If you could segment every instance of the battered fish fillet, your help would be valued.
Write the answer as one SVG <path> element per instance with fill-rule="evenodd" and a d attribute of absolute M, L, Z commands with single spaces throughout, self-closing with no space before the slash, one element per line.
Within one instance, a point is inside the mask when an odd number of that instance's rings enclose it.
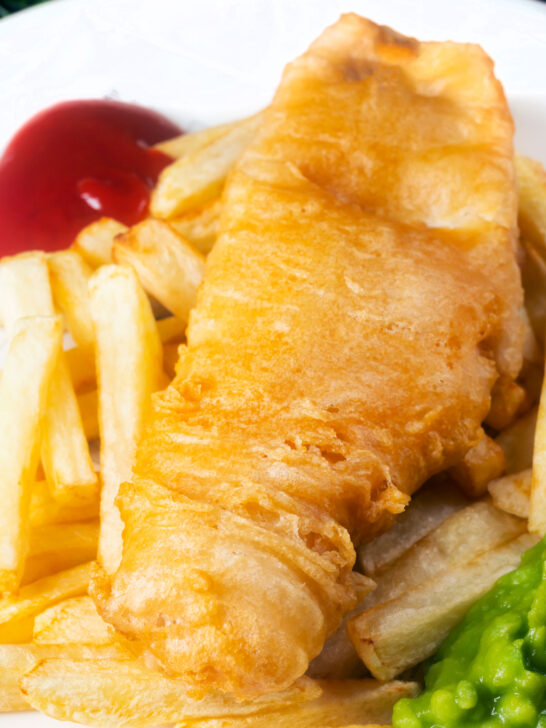
<path fill-rule="evenodd" d="M 123 633 L 139 641 L 165 670 L 183 676 L 197 691 L 215 688 L 248 698 L 287 687 L 302 673 L 354 604 L 364 578 L 353 572 L 356 545 L 387 527 L 415 490 L 432 474 L 454 465 L 481 439 L 492 386 L 499 375 L 515 378 L 522 362 L 521 291 L 515 256 L 516 211 L 511 117 L 490 60 L 478 46 L 450 43 L 420 43 L 350 14 L 325 31 L 306 54 L 288 66 L 256 139 L 241 158 L 227 185 L 221 234 L 211 256 L 173 383 L 157 397 L 140 448 L 133 482 L 122 485 L 118 502 L 125 526 L 123 557 L 117 573 L 99 575 L 92 588 L 103 617 Z"/>

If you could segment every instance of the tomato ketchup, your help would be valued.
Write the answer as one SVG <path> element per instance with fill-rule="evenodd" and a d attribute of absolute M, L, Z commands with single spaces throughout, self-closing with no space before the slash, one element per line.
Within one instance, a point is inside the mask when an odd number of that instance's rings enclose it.
<path fill-rule="evenodd" d="M 14 136 L 0 159 L 0 256 L 31 249 L 51 251 L 69 246 L 82 228 L 103 216 L 112 217 L 127 225 L 138 223 L 147 213 L 151 191 L 162 169 L 172 161 L 170 157 L 152 148 L 154 144 L 183 133 L 178 126 L 158 113 L 142 107 L 110 100 L 81 100 L 60 103 L 39 113 L 28 121 Z"/>

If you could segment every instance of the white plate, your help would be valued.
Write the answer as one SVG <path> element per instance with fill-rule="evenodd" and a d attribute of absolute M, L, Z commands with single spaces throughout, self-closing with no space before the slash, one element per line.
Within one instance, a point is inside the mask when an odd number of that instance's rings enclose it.
<path fill-rule="evenodd" d="M 419 39 L 450 39 L 481 43 L 496 62 L 497 73 L 505 87 L 516 122 L 516 143 L 519 150 L 546 162 L 546 5 L 534 0 L 282 0 L 57 0 L 0 21 L 0 150 L 28 116 L 48 105 L 64 99 L 108 96 L 157 108 L 190 129 L 245 115 L 264 106 L 271 97 L 285 63 L 304 50 L 308 43 L 342 12 L 353 10 Z M 39 715 L 21 714 L 0 716 L 0 728 L 44 728 L 61 724 Z"/>

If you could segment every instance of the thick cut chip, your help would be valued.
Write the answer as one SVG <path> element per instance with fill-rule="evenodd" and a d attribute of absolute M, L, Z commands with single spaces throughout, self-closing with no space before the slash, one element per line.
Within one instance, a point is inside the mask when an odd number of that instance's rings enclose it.
<path fill-rule="evenodd" d="M 41 252 L 32 252 L 3 258 L 0 264 L 0 319 L 9 333 L 18 318 L 37 315 L 51 316 L 55 314 L 49 278 L 49 273 L 45 254 Z"/>
<path fill-rule="evenodd" d="M 392 599 L 443 572 L 469 562 L 483 554 L 514 539 L 526 531 L 525 521 L 497 509 L 490 502 L 482 501 L 460 510 L 449 517 L 440 525 L 410 548 L 378 577 L 376 589 L 364 599 L 363 608 L 367 609 Z"/>
<path fill-rule="evenodd" d="M 359 563 L 364 573 L 374 578 L 395 561 L 410 547 L 438 526 L 452 514 L 469 504 L 468 498 L 449 480 L 442 477 L 436 477 L 419 491 L 410 503 L 404 513 L 399 516 L 391 528 L 371 541 L 362 545 L 358 552 Z"/>
<path fill-rule="evenodd" d="M 40 430 L 47 403 L 49 387 L 61 349 L 62 327 L 60 317 L 29 317 L 16 322 L 0 383 L 0 500 L 1 504 L 0 537 L 0 591 L 16 589 L 22 576 L 28 548 L 28 525 L 29 505 L 39 457 Z"/>
<path fill-rule="evenodd" d="M 30 706 L 21 692 L 19 684 L 24 675 L 44 659 L 63 658 L 70 660 L 102 659 L 111 659 L 119 656 L 120 649 L 116 646 L 98 647 L 90 647 L 81 645 L 59 646 L 54 646 L 31 644 L 0 644 L 0 712 L 26 711 L 30 710 Z"/>
<path fill-rule="evenodd" d="M 92 464 L 82 418 L 64 354 L 61 351 L 50 383 L 47 404 L 43 421 L 41 452 L 42 464 L 54 497 L 61 501 L 71 501 L 78 498 L 86 500 L 92 500 L 98 490 L 98 480 Z"/>
<path fill-rule="evenodd" d="M 318 681 L 323 694 L 315 700 L 285 706 L 279 705 L 276 710 L 268 710 L 248 716 L 205 719 L 187 719 L 177 724 L 176 728 L 314 728 L 321 726 L 337 728 L 351 722 L 358 721 L 387 723 L 391 721 L 393 705 L 400 699 L 414 696 L 418 691 L 418 684 L 398 681 L 384 684 L 368 679 L 366 680 Z"/>
<path fill-rule="evenodd" d="M 361 658 L 374 677 L 380 680 L 389 680 L 432 655 L 450 631 L 461 619 L 472 604 L 490 589 L 499 577 L 518 566 L 522 553 L 538 541 L 534 534 L 524 534 L 493 550 L 482 554 L 468 563 L 451 568 L 418 585 L 395 598 L 364 612 L 349 622 L 348 632 Z"/>
<path fill-rule="evenodd" d="M 176 231 L 184 237 L 202 253 L 206 255 L 210 252 L 217 238 L 219 230 L 220 216 L 222 208 L 222 204 L 221 197 L 195 209 L 187 211 L 186 213 L 175 218 L 170 218 L 169 223 Z"/>
<path fill-rule="evenodd" d="M 488 490 L 494 504 L 498 508 L 506 512 L 527 520 L 529 515 L 530 499 L 532 479 L 532 470 L 528 469 L 519 473 L 507 475 L 497 479 L 489 483 Z"/>
<path fill-rule="evenodd" d="M 60 720 L 75 720 L 99 728 L 111 724 L 136 728 L 150 728 L 190 717 L 242 716 L 274 708 L 281 704 L 285 709 L 293 704 L 317 698 L 321 692 L 320 686 L 305 677 L 281 694 L 271 694 L 250 703 L 239 702 L 226 695 L 209 693 L 200 699 L 195 699 L 183 681 L 150 670 L 134 659 L 105 659 L 80 662 L 59 659 L 47 660 L 25 675 L 21 682 L 22 692 L 33 708 Z M 413 689 L 399 689 L 396 693 L 399 698 L 413 694 Z M 392 694 L 390 708 L 395 700 Z M 382 700 L 383 710 L 387 700 Z"/>
<path fill-rule="evenodd" d="M 129 265 L 134 269 L 145 290 L 151 294 L 172 313 L 184 322 L 188 321 L 189 313 L 195 304 L 197 290 L 202 280 L 205 265 L 204 257 L 164 221 L 148 219 L 129 229 L 127 233 L 117 238 L 114 244 L 113 255 L 117 263 Z"/>
<path fill-rule="evenodd" d="M 41 644 L 73 644 L 106 645 L 119 641 L 120 637 L 111 626 L 102 620 L 91 597 L 87 596 L 82 596 L 65 600 L 47 609 L 35 617 L 33 636 L 35 642 Z"/>
<path fill-rule="evenodd" d="M 170 218 L 196 207 L 218 197 L 228 175 L 237 160 L 254 136 L 261 119 L 260 114 L 244 120 L 233 127 L 225 134 L 209 144 L 182 157 L 162 171 L 151 198 L 150 208 L 153 215 L 160 218 Z"/>
<path fill-rule="evenodd" d="M 0 624 L 4 630 L 9 630 L 12 625 L 16 628 L 18 622 L 34 616 L 48 607 L 69 597 L 86 594 L 92 570 L 92 563 L 87 563 L 42 578 L 32 583 L 21 587 L 16 595 L 3 597 L 0 601 Z"/>
<path fill-rule="evenodd" d="M 94 333 L 89 308 L 88 281 L 92 273 L 92 268 L 75 249 L 68 249 L 53 253 L 47 258 L 54 301 L 59 310 L 64 314 L 68 328 L 77 344 L 83 348 L 92 345 L 94 341 Z"/>
<path fill-rule="evenodd" d="M 155 145 L 155 148 L 173 158 L 180 158 L 201 150 L 225 136 L 239 127 L 247 125 L 249 120 L 245 119 L 229 122 L 178 136 Z"/>
<path fill-rule="evenodd" d="M 137 442 L 141 433 L 144 417 L 150 405 L 151 393 L 158 389 L 163 376 L 161 342 L 148 300 L 133 270 L 125 267 L 112 265 L 103 267 L 96 272 L 90 282 L 91 312 L 95 328 L 99 407 L 100 452 L 102 485 L 101 504 L 101 528 L 99 542 L 99 559 L 107 571 L 115 570 L 120 557 L 122 524 L 115 501 L 120 483 L 131 478 Z"/>
<path fill-rule="evenodd" d="M 46 476 L 56 497 L 65 498 L 67 493 L 78 492 L 83 497 L 97 487 L 97 480 L 93 470 L 77 404 L 74 389 L 64 355 L 59 355 L 57 364 L 51 383 L 43 424 L 41 455 Z M 49 272 L 45 256 L 37 253 L 30 253 L 5 259 L 0 265 L 0 304 L 4 310 L 3 318 L 9 330 L 19 318 L 31 315 L 54 316 L 54 311 Z"/>
<path fill-rule="evenodd" d="M 85 227 L 78 235 L 73 245 L 74 248 L 93 269 L 112 262 L 112 248 L 115 237 L 127 230 L 126 226 L 119 222 L 111 218 L 104 217 L 99 220 Z"/>

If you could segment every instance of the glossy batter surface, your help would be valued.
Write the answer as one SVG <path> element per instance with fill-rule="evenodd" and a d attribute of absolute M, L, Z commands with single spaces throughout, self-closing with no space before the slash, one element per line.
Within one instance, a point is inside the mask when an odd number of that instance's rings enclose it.
<path fill-rule="evenodd" d="M 445 43 L 419 43 L 351 14 L 324 32 L 305 55 L 289 65 L 257 137 L 242 157 L 227 186 L 221 235 L 207 263 L 207 271 L 172 385 L 157 397 L 140 449 L 133 483 L 122 485 L 119 502 L 125 526 L 123 559 L 117 574 L 96 579 L 94 591 L 103 616 L 123 632 L 139 640 L 166 670 L 179 674 L 198 689 L 216 688 L 248 697 L 284 688 L 300 676 L 368 584 L 352 570 L 355 544 L 385 528 L 426 478 L 456 463 L 480 438 L 493 384 L 499 373 L 515 378 L 521 364 L 520 283 L 514 255 L 516 206 L 512 158 L 512 121 L 490 61 L 478 46 Z"/>

